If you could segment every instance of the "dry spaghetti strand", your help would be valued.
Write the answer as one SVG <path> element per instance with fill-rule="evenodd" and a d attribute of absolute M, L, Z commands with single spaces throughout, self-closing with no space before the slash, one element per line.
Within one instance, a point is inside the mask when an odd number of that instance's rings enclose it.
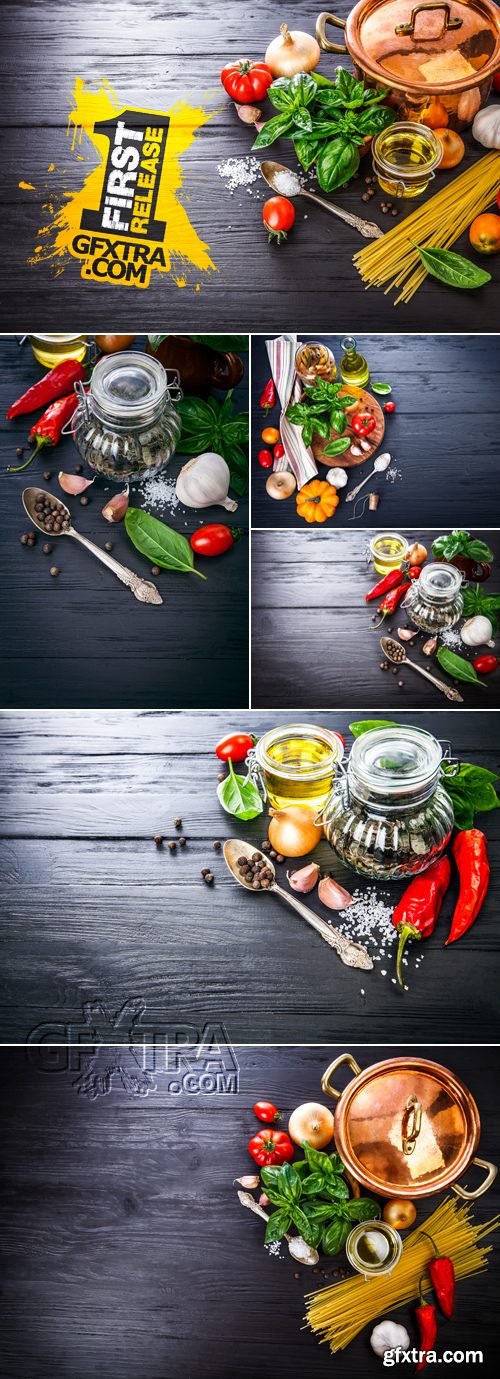
<path fill-rule="evenodd" d="M 494 199 L 500 182 L 500 152 L 494 151 L 486 155 L 380 239 L 375 240 L 355 255 L 353 261 L 367 287 L 385 285 L 385 295 L 394 287 L 405 285 L 394 303 L 408 302 L 428 275 L 413 244 L 426 247 L 450 248 L 478 215 L 482 213 Z"/>
<path fill-rule="evenodd" d="M 381 1316 L 418 1298 L 420 1279 L 433 1252 L 429 1239 L 422 1234 L 423 1226 L 414 1231 L 404 1244 L 401 1258 L 390 1274 L 367 1280 L 358 1274 L 341 1283 L 324 1288 L 308 1296 L 306 1320 L 320 1341 L 329 1343 L 332 1353 L 344 1349 L 364 1327 Z M 481 1246 L 482 1239 L 500 1226 L 500 1216 L 481 1225 L 472 1223 L 470 1205 L 458 1205 L 457 1199 L 447 1198 L 423 1224 L 436 1243 L 439 1253 L 452 1258 L 457 1279 L 468 1277 L 486 1269 L 491 1246 Z"/>

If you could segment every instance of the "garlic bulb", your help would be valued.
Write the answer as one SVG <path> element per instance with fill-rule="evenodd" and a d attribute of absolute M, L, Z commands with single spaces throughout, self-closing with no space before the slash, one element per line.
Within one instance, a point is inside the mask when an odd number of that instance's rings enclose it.
<path fill-rule="evenodd" d="M 410 1348 L 410 1338 L 405 1327 L 388 1319 L 382 1321 L 376 1325 L 371 1334 L 370 1341 L 372 1348 L 377 1355 L 381 1357 L 389 1350 L 396 1350 L 399 1346 L 404 1352 Z"/>
<path fill-rule="evenodd" d="M 206 452 L 190 460 L 182 468 L 176 481 L 176 495 L 185 506 L 196 509 L 219 505 L 230 511 L 236 510 L 238 504 L 228 497 L 230 473 L 227 463 L 222 456 L 213 452 Z"/>
<path fill-rule="evenodd" d="M 342 468 L 338 467 L 329 469 L 326 476 L 327 482 L 337 489 L 341 488 L 347 485 L 348 479 L 347 472 Z"/>
<path fill-rule="evenodd" d="M 474 139 L 486 148 L 495 149 L 500 149 L 500 105 L 497 104 L 483 108 L 475 116 L 472 127 L 472 131 Z"/>
<path fill-rule="evenodd" d="M 484 645 L 490 642 L 493 634 L 493 629 L 489 618 L 483 615 L 477 615 L 468 619 L 463 625 L 461 631 L 461 638 L 465 645 L 471 647 L 476 647 Z"/>

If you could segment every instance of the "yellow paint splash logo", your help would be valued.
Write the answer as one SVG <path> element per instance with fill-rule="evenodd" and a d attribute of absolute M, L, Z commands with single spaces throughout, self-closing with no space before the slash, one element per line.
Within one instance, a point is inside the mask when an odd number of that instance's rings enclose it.
<path fill-rule="evenodd" d="M 179 284 L 185 285 L 187 269 L 214 270 L 209 249 L 194 229 L 177 194 L 184 183 L 180 159 L 193 142 L 195 135 L 211 116 L 204 111 L 180 101 L 167 113 L 135 108 L 122 108 L 112 88 L 104 81 L 96 92 L 89 92 L 81 79 L 77 79 L 74 92 L 75 107 L 69 116 L 68 130 L 72 135 L 72 153 L 81 145 L 84 132 L 99 155 L 99 165 L 89 172 L 80 191 L 67 193 L 64 205 L 54 213 L 51 225 L 40 233 L 46 241 L 37 248 L 34 262 L 50 259 L 61 262 L 68 254 L 81 261 L 81 276 L 89 281 L 148 288 L 152 272 L 168 273 L 175 267 Z"/>

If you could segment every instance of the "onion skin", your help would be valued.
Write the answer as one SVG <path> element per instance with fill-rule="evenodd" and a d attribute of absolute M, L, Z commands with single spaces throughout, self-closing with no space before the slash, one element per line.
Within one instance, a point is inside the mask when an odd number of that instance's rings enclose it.
<path fill-rule="evenodd" d="M 104 354 L 109 354 L 128 349 L 135 341 L 135 335 L 123 335 L 103 334 L 94 336 L 97 348 Z"/>
<path fill-rule="evenodd" d="M 288 1132 L 290 1137 L 296 1144 L 301 1145 L 305 1141 L 313 1148 L 320 1150 L 326 1147 L 332 1141 L 334 1130 L 334 1118 L 332 1112 L 327 1108 L 318 1103 L 304 1103 L 293 1111 L 288 1124 Z"/>
<path fill-rule="evenodd" d="M 411 547 L 407 558 L 410 562 L 410 566 L 422 566 L 427 558 L 428 552 L 423 544 L 417 542 Z"/>
<path fill-rule="evenodd" d="M 270 475 L 266 482 L 266 491 L 272 499 L 282 500 L 291 496 L 296 491 L 296 481 L 294 475 L 287 471 L 280 471 Z"/>
<path fill-rule="evenodd" d="M 382 1214 L 383 1220 L 392 1227 L 397 1230 L 405 1230 L 410 1228 L 413 1224 L 416 1218 L 416 1208 L 413 1202 L 405 1199 L 392 1199 L 385 1203 Z"/>
<path fill-rule="evenodd" d="M 314 70 L 320 61 L 321 51 L 316 39 L 303 31 L 290 31 L 285 23 L 280 28 L 280 34 L 269 44 L 265 56 L 265 62 L 275 77 L 291 77 L 297 74 Z"/>
<path fill-rule="evenodd" d="M 282 810 L 270 810 L 272 817 L 269 827 L 268 836 L 272 847 L 278 853 L 285 857 L 300 857 L 305 856 L 315 848 L 322 837 L 323 831 L 322 826 L 315 825 L 313 811 L 305 807 L 299 806 L 291 806 Z"/>

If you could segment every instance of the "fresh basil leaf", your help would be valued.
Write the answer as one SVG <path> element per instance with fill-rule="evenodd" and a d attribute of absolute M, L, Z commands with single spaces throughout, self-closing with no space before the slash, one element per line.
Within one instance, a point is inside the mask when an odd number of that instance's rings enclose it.
<path fill-rule="evenodd" d="M 454 804 L 469 806 L 473 812 L 487 812 L 500 807 L 500 799 L 497 793 L 495 782 L 498 780 L 498 776 L 484 768 L 462 762 L 458 775 L 453 775 L 445 770 L 443 776 L 443 784 Z"/>
<path fill-rule="evenodd" d="M 342 94 L 343 98 L 348 101 L 352 98 L 356 91 L 358 84 L 356 77 L 345 68 L 341 67 L 337 67 L 335 76 L 336 76 L 335 86 L 337 91 Z"/>
<path fill-rule="evenodd" d="M 293 128 L 293 116 L 283 115 L 274 117 L 265 124 L 258 134 L 256 139 L 252 147 L 253 150 L 270 146 L 277 139 L 287 134 Z"/>
<path fill-rule="evenodd" d="M 437 651 L 436 658 L 442 669 L 451 676 L 461 681 L 481 685 L 485 688 L 484 682 L 480 680 L 471 662 L 460 656 L 445 646 L 440 646 Z"/>
<path fill-rule="evenodd" d="M 329 1156 L 325 1152 L 316 1150 L 305 1140 L 300 1143 L 311 1172 L 319 1172 L 322 1176 L 326 1175 L 329 1176 L 333 1171 L 332 1163 Z"/>
<path fill-rule="evenodd" d="M 317 93 L 317 87 L 310 74 L 304 73 L 299 73 L 290 79 L 289 86 L 295 109 L 301 106 L 308 106 L 315 100 Z"/>
<path fill-rule="evenodd" d="M 315 1196 L 323 1189 L 325 1180 L 324 1176 L 321 1172 L 317 1171 L 311 1173 L 302 1179 L 302 1191 L 307 1197 Z"/>
<path fill-rule="evenodd" d="M 351 179 L 359 167 L 360 156 L 357 148 L 354 144 L 340 136 L 330 141 L 323 146 L 317 158 L 316 167 L 318 182 L 322 190 L 328 192 L 334 190 Z"/>
<path fill-rule="evenodd" d="M 311 114 L 306 106 L 301 106 L 295 110 L 293 118 L 295 128 L 305 133 L 313 133 L 313 123 Z"/>
<path fill-rule="evenodd" d="M 348 437 L 340 437 L 329 442 L 323 451 L 323 456 L 329 458 L 333 458 L 338 455 L 343 453 L 350 448 L 351 443 L 351 439 Z"/>
<path fill-rule="evenodd" d="M 343 1247 L 352 1228 L 349 1220 L 345 1220 L 337 1215 L 323 1233 L 322 1238 L 322 1248 L 325 1254 L 330 1255 L 337 1255 Z"/>
<path fill-rule="evenodd" d="M 287 78 L 280 78 L 273 82 L 269 88 L 267 94 L 269 99 L 274 107 L 279 110 L 291 116 L 294 103 L 293 96 L 290 89 L 290 80 Z"/>
<path fill-rule="evenodd" d="M 313 1222 L 312 1223 L 299 1206 L 296 1204 L 290 1207 L 290 1214 L 296 1227 L 307 1243 L 310 1243 L 311 1237 L 316 1228 Z"/>
<path fill-rule="evenodd" d="M 349 729 L 354 738 L 360 737 L 365 732 L 382 728 L 400 726 L 392 720 L 362 720 L 350 724 Z"/>
<path fill-rule="evenodd" d="M 286 1208 L 273 1212 L 270 1216 L 266 1227 L 265 1238 L 265 1243 L 268 1244 L 280 1240 L 290 1228 L 292 1218 L 289 1214 Z"/>
<path fill-rule="evenodd" d="M 478 615 L 486 616 L 492 623 L 493 632 L 497 632 L 498 618 L 500 611 L 500 595 L 485 595 L 479 584 L 473 587 L 465 588 L 462 593 L 464 614 L 466 618 Z"/>
<path fill-rule="evenodd" d="M 321 1220 L 306 1216 L 307 1226 L 302 1232 L 303 1237 L 311 1248 L 317 1249 L 320 1244 L 323 1226 Z"/>
<path fill-rule="evenodd" d="M 396 117 L 395 112 L 382 105 L 372 105 L 358 112 L 356 122 L 358 131 L 364 136 L 375 135 L 392 124 Z"/>
<path fill-rule="evenodd" d="M 215 350 L 223 353 L 228 352 L 238 353 L 247 352 L 249 348 L 249 336 L 244 334 L 243 335 L 233 334 L 212 334 L 204 335 L 190 334 L 190 337 L 193 341 L 204 344 Z M 167 337 L 155 337 L 160 340 Z"/>
<path fill-rule="evenodd" d="M 333 1176 L 327 1180 L 322 1191 L 322 1196 L 333 1202 L 339 1203 L 347 1201 L 349 1197 L 349 1186 L 343 1178 Z"/>
<path fill-rule="evenodd" d="M 375 1220 L 379 1218 L 381 1214 L 381 1208 L 373 1199 L 360 1197 L 359 1199 L 353 1198 L 342 1207 L 343 1216 L 348 1218 L 352 1222 L 359 1222 L 365 1220 Z"/>
<path fill-rule="evenodd" d="M 376 382 L 370 381 L 369 387 L 373 393 L 384 396 L 388 395 L 392 392 L 392 388 L 389 384 L 382 382 Z"/>
<path fill-rule="evenodd" d="M 157 519 L 146 511 L 129 506 L 125 515 L 125 528 L 130 539 L 137 550 L 148 558 L 151 563 L 166 569 L 197 574 L 202 578 L 207 578 L 194 569 L 194 560 L 192 548 L 184 536 Z"/>
<path fill-rule="evenodd" d="M 310 446 L 312 442 L 315 427 L 313 418 L 308 418 L 306 422 L 303 423 L 302 432 L 302 436 L 303 442 L 306 447 Z"/>
<path fill-rule="evenodd" d="M 461 289 L 475 289 L 491 281 L 491 275 L 466 258 L 451 251 L 430 246 L 425 248 L 410 241 L 418 251 L 421 260 L 428 273 L 447 285 Z"/>
<path fill-rule="evenodd" d="M 330 434 L 330 426 L 329 421 L 322 417 L 318 417 L 315 421 L 314 434 L 326 440 Z"/>
<path fill-rule="evenodd" d="M 320 1223 L 327 1220 L 331 1220 L 336 1211 L 336 1206 L 330 1201 L 320 1201 L 317 1199 L 310 1200 L 304 1197 L 301 1203 L 301 1208 L 307 1216 L 309 1220 Z"/>
<path fill-rule="evenodd" d="M 244 778 L 236 775 L 231 761 L 229 759 L 229 775 L 218 785 L 217 794 L 220 803 L 225 812 L 243 820 L 249 820 L 255 818 L 263 812 L 263 802 L 258 790 L 248 777 Z"/>
<path fill-rule="evenodd" d="M 294 1168 L 290 1163 L 286 1163 L 281 1166 L 278 1182 L 279 1189 L 285 1199 L 294 1204 L 300 1200 L 302 1189 L 301 1181 Z"/>
<path fill-rule="evenodd" d="M 333 429 L 341 433 L 345 430 L 346 418 L 343 408 L 336 405 L 330 411 L 330 424 Z"/>
<path fill-rule="evenodd" d="M 277 1188 L 279 1180 L 280 1166 L 274 1165 L 262 1167 L 260 1175 L 263 1185 L 268 1189 Z"/>
<path fill-rule="evenodd" d="M 308 171 L 314 163 L 321 146 L 321 139 L 317 137 L 310 138 L 302 135 L 294 138 L 294 147 L 297 158 L 304 170 Z"/>
<path fill-rule="evenodd" d="M 494 559 L 494 553 L 486 543 L 474 537 L 467 544 L 467 548 L 466 553 L 468 557 L 476 561 L 488 563 Z"/>

